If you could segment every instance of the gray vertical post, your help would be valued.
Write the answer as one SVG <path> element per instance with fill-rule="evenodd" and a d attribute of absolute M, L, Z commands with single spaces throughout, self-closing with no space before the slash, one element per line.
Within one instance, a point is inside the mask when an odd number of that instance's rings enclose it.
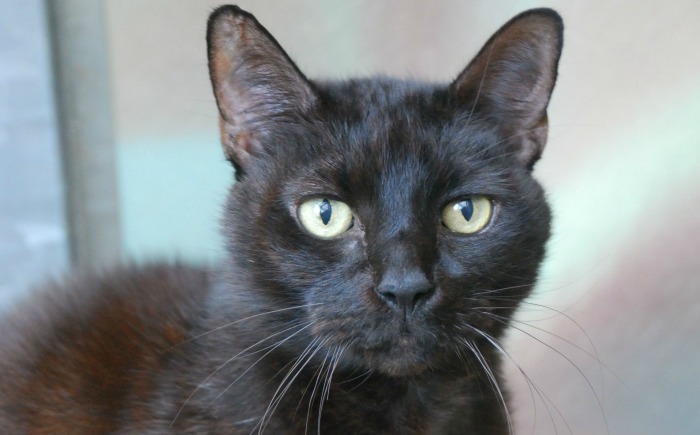
<path fill-rule="evenodd" d="M 53 88 L 46 11 L 44 0 L 0 0 L 0 311 L 10 307 L 33 285 L 37 285 L 45 277 L 61 275 L 69 263 L 67 232 L 65 220 L 63 186 Z"/>
<path fill-rule="evenodd" d="M 108 264 L 121 257 L 121 244 L 112 113 L 110 93 L 109 60 L 103 1 L 87 0 L 47 0 L 52 38 L 56 82 L 57 109 L 60 127 L 63 164 L 66 187 L 66 197 L 71 257 L 74 265 L 81 266 Z"/>

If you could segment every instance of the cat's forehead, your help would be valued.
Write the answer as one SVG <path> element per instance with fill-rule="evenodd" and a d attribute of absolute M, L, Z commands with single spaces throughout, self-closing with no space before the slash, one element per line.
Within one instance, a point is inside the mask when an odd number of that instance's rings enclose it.
<path fill-rule="evenodd" d="M 434 166 L 441 168 L 457 166 L 461 172 L 468 171 L 470 166 L 479 166 L 481 161 L 498 156 L 503 151 L 500 146 L 503 138 L 500 131 L 493 124 L 474 113 L 450 103 L 446 87 L 427 83 L 387 79 L 368 80 L 355 80 L 330 88 L 325 103 L 326 113 L 322 114 L 327 146 L 323 147 L 330 157 L 338 159 L 337 167 L 347 166 L 357 162 L 365 170 L 374 167 L 380 172 L 396 170 L 400 168 L 415 169 Z"/>
<path fill-rule="evenodd" d="M 305 128 L 295 131 L 295 146 L 285 146 L 286 152 L 278 154 L 270 183 L 283 186 L 285 196 L 292 202 L 301 197 L 316 195 L 328 195 L 351 202 L 372 204 L 399 203 L 439 201 L 470 193 L 495 194 L 494 188 L 503 184 L 503 176 L 507 171 L 507 163 L 500 158 L 498 131 L 468 113 L 462 113 L 449 105 L 444 87 L 425 83 L 386 79 L 371 79 L 323 85 L 318 89 L 322 99 L 320 110 Z"/>
<path fill-rule="evenodd" d="M 388 117 L 398 121 L 409 117 L 421 116 L 421 112 L 426 111 L 435 113 L 446 99 L 446 91 L 444 87 L 425 82 L 381 77 L 376 77 L 369 79 L 356 79 L 340 82 L 319 82 L 319 90 L 322 110 L 331 117 L 337 117 L 347 120 L 381 121 L 386 127 Z"/>
<path fill-rule="evenodd" d="M 432 89 L 423 86 L 417 90 L 409 85 L 403 89 L 392 86 L 386 89 L 371 88 L 352 101 L 340 101 L 335 113 L 316 125 L 317 131 L 315 143 L 308 145 L 308 152 L 299 155 L 293 181 L 288 185 L 295 194 L 333 194 L 341 199 L 364 198 L 374 203 L 388 201 L 391 197 L 405 202 L 417 197 L 439 196 L 460 189 L 482 191 L 478 184 L 492 184 L 499 175 L 498 163 L 492 160 L 487 164 L 489 149 L 488 144 L 495 141 L 488 130 L 469 127 L 459 117 L 442 116 L 440 105 L 433 102 Z"/>

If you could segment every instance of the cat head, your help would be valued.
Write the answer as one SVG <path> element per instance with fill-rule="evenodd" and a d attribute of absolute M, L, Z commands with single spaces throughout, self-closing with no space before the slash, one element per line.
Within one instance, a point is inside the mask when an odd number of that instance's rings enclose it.
<path fill-rule="evenodd" d="M 232 5 L 218 8 L 210 18 L 207 36 L 210 74 L 219 111 L 221 139 L 227 157 L 235 167 L 237 180 L 227 204 L 224 225 L 233 267 L 246 283 L 246 291 L 269 309 L 304 306 L 293 315 L 317 345 L 343 350 L 344 364 L 373 368 L 388 375 L 407 375 L 451 365 L 498 336 L 514 310 L 533 286 L 549 232 L 550 213 L 541 188 L 531 175 L 547 139 L 547 106 L 554 86 L 562 42 L 562 20 L 552 10 L 540 9 L 519 14 L 498 31 L 451 84 L 435 84 L 379 78 L 333 82 L 309 81 L 270 34 L 251 15 Z"/>

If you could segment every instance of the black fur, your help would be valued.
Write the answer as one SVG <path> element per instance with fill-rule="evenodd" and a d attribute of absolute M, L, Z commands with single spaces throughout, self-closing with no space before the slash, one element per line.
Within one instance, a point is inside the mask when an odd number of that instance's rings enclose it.
<path fill-rule="evenodd" d="M 510 431 L 499 376 L 498 341 L 512 314 L 534 284 L 549 233 L 550 214 L 541 189 L 530 173 L 546 141 L 546 107 L 555 82 L 562 37 L 561 19 L 552 10 L 530 10 L 506 24 L 452 84 L 442 85 L 377 78 L 336 82 L 308 81 L 253 16 L 233 6 L 225 6 L 212 13 L 207 34 L 212 82 L 222 118 L 221 131 L 225 153 L 237 170 L 237 180 L 227 200 L 223 223 L 229 259 L 212 273 L 179 266 L 124 270 L 104 278 L 88 277 L 53 291 L 76 300 L 39 322 L 10 320 L 2 331 L 13 331 L 3 343 L 0 358 L 0 428 L 12 433 L 89 432 L 148 433 L 305 433 L 373 433 L 504 434 Z M 310 197 L 324 197 L 348 203 L 355 219 L 349 231 L 329 240 L 311 236 L 298 221 L 297 206 Z M 495 211 L 486 229 L 471 235 L 453 233 L 441 223 L 441 211 L 450 201 L 479 194 L 491 199 Z M 419 280 L 423 287 L 408 307 L 378 289 L 383 286 L 399 290 Z M 52 310 L 55 302 L 45 302 L 41 310 Z M 95 288 L 100 296 L 85 294 Z"/>

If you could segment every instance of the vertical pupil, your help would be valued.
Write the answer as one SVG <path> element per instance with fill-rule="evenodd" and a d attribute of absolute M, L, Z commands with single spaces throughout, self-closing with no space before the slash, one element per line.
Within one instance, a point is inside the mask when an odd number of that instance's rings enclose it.
<path fill-rule="evenodd" d="M 459 203 L 459 207 L 462 214 L 464 218 L 468 221 L 472 219 L 474 209 L 473 207 L 473 203 L 471 199 L 467 199 L 467 200 L 462 201 Z"/>
<path fill-rule="evenodd" d="M 332 209 L 330 202 L 327 199 L 323 199 L 321 203 L 319 205 L 319 214 L 324 225 L 327 225 L 331 219 Z"/>

